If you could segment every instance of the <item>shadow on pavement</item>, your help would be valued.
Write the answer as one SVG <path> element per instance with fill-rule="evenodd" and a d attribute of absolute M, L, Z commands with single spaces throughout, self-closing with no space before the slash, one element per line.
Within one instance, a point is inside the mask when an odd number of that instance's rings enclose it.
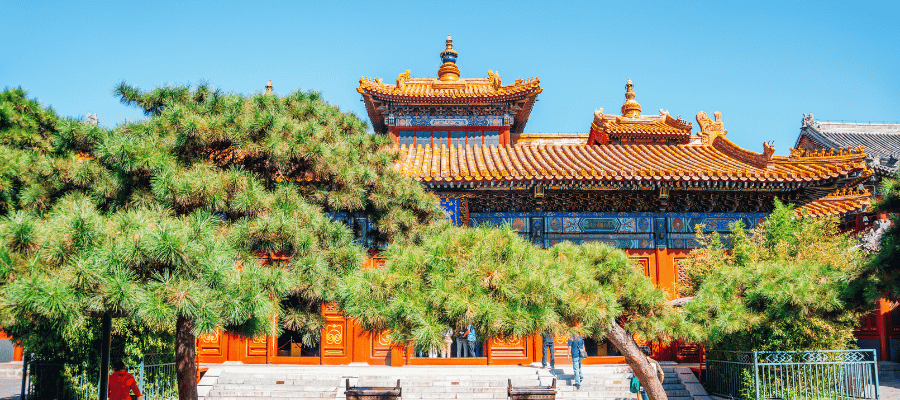
<path fill-rule="evenodd" d="M 549 370 L 552 375 L 557 379 L 557 385 L 564 383 L 569 386 L 573 386 L 573 382 L 574 376 L 573 374 L 565 374 L 563 369 L 559 368 L 555 368 Z"/>

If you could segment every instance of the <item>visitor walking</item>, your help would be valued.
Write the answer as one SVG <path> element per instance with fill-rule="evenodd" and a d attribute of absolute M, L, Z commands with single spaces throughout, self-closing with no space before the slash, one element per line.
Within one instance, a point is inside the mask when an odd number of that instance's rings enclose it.
<path fill-rule="evenodd" d="M 583 376 L 581 368 L 581 361 L 587 354 L 584 344 L 584 340 L 580 335 L 580 331 L 572 332 L 572 333 L 568 341 L 568 345 L 571 351 L 572 361 L 574 373 L 575 387 L 580 389 L 581 383 Z"/>
<path fill-rule="evenodd" d="M 467 345 L 468 354 L 470 354 L 470 357 L 477 357 L 476 350 L 475 352 L 476 346 L 477 337 L 474 326 L 470 324 L 467 328 L 466 334 L 466 338 L 468 346 Z"/>
<path fill-rule="evenodd" d="M 128 373 L 126 368 L 123 362 L 120 360 L 113 363 L 114 373 L 109 376 L 108 395 L 108 400 L 132 400 L 131 394 L 132 390 L 139 400 L 143 400 L 143 396 L 139 389 L 135 379 L 132 374 Z"/>
<path fill-rule="evenodd" d="M 651 353 L 650 347 L 646 346 L 642 346 L 642 352 L 647 356 L 646 358 L 649 364 L 653 365 L 660 383 L 664 382 L 665 374 L 660 364 L 655 360 L 649 357 Z M 636 376 L 632 376 L 631 389 L 632 393 L 637 393 L 637 400 L 650 400 L 643 386 L 643 384 Z"/>
<path fill-rule="evenodd" d="M 548 364 L 547 363 L 548 353 L 550 360 L 550 368 L 555 370 L 555 336 L 552 330 L 548 329 L 542 332 L 542 350 L 543 354 L 542 359 L 542 368 L 547 368 Z"/>

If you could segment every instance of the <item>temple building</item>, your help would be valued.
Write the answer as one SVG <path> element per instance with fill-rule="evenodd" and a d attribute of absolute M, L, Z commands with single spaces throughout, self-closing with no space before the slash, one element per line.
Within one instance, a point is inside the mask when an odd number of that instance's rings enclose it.
<path fill-rule="evenodd" d="M 585 119 L 585 133 L 527 133 L 526 125 L 541 89 L 539 78 L 503 82 L 499 74 L 488 70 L 486 78 L 463 78 L 457 65 L 459 55 L 448 36 L 436 78 L 414 78 L 408 69 L 393 82 L 361 77 L 358 87 L 375 133 L 390 136 L 401 155 L 395 168 L 437 194 L 450 220 L 459 226 L 508 225 L 537 246 L 546 248 L 563 241 L 578 243 L 597 241 L 622 249 L 643 267 L 644 274 L 675 299 L 682 276 L 679 263 L 698 244 L 694 227 L 700 225 L 705 232 L 729 233 L 729 223 L 740 221 L 752 229 L 772 211 L 776 197 L 813 214 L 852 214 L 869 205 L 868 194 L 858 188 L 874 175 L 863 147 L 853 146 L 826 151 L 792 150 L 790 156 L 776 156 L 772 145 L 761 142 L 761 153 L 741 148 L 728 139 L 722 113 L 696 113 L 697 125 L 661 110 L 657 115 L 644 113 L 631 80 L 627 80 L 622 108 L 608 113 L 601 108 Z M 224 333 L 200 339 L 200 357 L 202 362 L 289 363 L 334 364 L 361 362 L 384 365 L 425 364 L 528 364 L 541 359 L 540 336 L 506 340 L 484 338 L 478 357 L 441 359 L 427 349 L 403 349 L 390 343 L 384 334 L 367 333 L 327 304 L 321 309 L 326 321 L 318 348 L 292 347 L 281 338 L 241 339 Z M 658 360 L 691 361 L 699 355 L 697 346 L 677 344 L 650 344 Z M 601 342 L 589 341 L 587 363 L 625 363 L 613 347 Z M 555 352 L 564 359 L 568 351 L 561 337 Z"/>

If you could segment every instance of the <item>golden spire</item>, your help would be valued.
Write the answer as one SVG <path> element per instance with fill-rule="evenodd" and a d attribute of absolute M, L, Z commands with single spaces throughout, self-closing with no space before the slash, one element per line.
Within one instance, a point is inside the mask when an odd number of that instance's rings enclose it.
<path fill-rule="evenodd" d="M 456 64 L 456 61 L 458 57 L 458 52 L 453 49 L 452 40 L 450 35 L 448 35 L 446 41 L 446 47 L 440 54 L 443 63 L 438 72 L 439 80 L 442 81 L 459 81 L 460 71 Z"/>
<path fill-rule="evenodd" d="M 635 94 L 633 90 L 633 84 L 629 77 L 626 86 L 626 95 L 625 93 L 626 100 L 622 107 L 622 115 L 626 117 L 636 118 L 640 116 L 641 111 L 641 107 L 639 103 L 635 101 Z"/>
<path fill-rule="evenodd" d="M 268 95 L 273 94 L 273 87 L 271 79 L 270 79 L 266 85 L 265 87 L 267 96 Z"/>

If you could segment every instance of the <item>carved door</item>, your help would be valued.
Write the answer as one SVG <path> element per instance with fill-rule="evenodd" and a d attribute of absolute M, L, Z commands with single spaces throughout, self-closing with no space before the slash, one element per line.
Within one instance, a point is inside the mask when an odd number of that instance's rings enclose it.
<path fill-rule="evenodd" d="M 228 345 L 229 351 L 228 359 L 234 361 L 240 361 L 246 364 L 267 364 L 268 338 L 264 336 L 255 338 L 243 338 L 232 335 L 229 335 Z"/>
<path fill-rule="evenodd" d="M 201 363 L 222 363 L 229 360 L 227 359 L 228 343 L 228 335 L 220 331 L 215 332 L 217 333 L 201 335 L 198 339 L 198 349 L 197 351 Z"/>
<path fill-rule="evenodd" d="M 370 364 L 375 365 L 387 365 L 388 359 L 391 353 L 392 345 L 391 341 L 389 339 L 388 331 L 385 330 L 377 333 L 367 334 L 368 338 L 367 339 L 369 346 L 369 350 L 366 361 Z"/>
<path fill-rule="evenodd" d="M 326 322 L 322 332 L 321 346 L 322 350 L 322 364 L 348 364 L 351 360 L 353 339 L 348 322 L 344 317 L 336 305 L 331 303 L 323 305 L 323 316 Z"/>

